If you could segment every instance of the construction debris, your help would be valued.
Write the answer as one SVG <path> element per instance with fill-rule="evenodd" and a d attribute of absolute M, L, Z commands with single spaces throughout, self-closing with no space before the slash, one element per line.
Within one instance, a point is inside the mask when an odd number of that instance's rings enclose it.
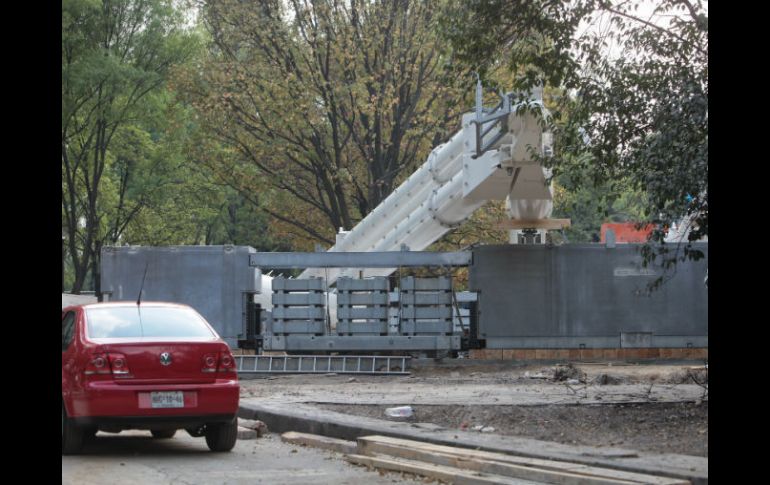
<path fill-rule="evenodd" d="M 385 413 L 388 417 L 395 418 L 408 418 L 413 416 L 414 412 L 412 406 L 399 406 L 401 407 L 386 408 Z"/>
<path fill-rule="evenodd" d="M 490 426 L 480 425 L 476 425 L 471 428 L 474 431 L 476 431 L 484 433 L 490 433 L 495 431 L 495 428 Z"/>
<path fill-rule="evenodd" d="M 617 385 L 625 383 L 623 380 L 617 377 L 613 376 L 609 374 L 604 373 L 600 374 L 593 379 L 593 384 L 600 385 Z"/>
<path fill-rule="evenodd" d="M 255 432 L 257 437 L 261 437 L 269 433 L 268 427 L 264 422 L 257 420 L 252 420 L 239 418 L 238 421 L 239 428 L 244 428 L 247 430 L 251 430 Z M 250 438 L 242 438 L 238 437 L 241 439 L 252 439 Z"/>
<path fill-rule="evenodd" d="M 575 367 L 573 364 L 570 363 L 565 365 L 558 365 L 553 368 L 552 372 L 553 380 L 558 381 L 576 380 L 581 381 L 585 381 L 585 374 Z"/>
<path fill-rule="evenodd" d="M 259 436 L 256 430 L 251 429 L 240 426 L 239 425 L 237 433 L 237 440 L 250 440 L 257 439 Z"/>
<path fill-rule="evenodd" d="M 530 374 L 529 371 L 526 371 L 523 376 L 524 378 L 529 379 L 551 379 L 552 377 L 551 375 L 541 372 L 536 373 L 534 374 Z"/>

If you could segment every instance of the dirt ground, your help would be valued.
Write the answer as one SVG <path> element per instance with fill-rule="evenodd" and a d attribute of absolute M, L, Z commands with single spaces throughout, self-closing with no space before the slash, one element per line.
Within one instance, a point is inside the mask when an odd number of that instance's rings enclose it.
<path fill-rule="evenodd" d="M 273 375 L 251 380 L 242 380 L 242 399 L 249 399 L 309 403 L 333 411 L 386 419 L 385 408 L 411 404 L 415 414 L 411 421 L 432 423 L 472 433 L 485 432 L 573 444 L 623 448 L 651 452 L 708 456 L 708 367 L 699 363 L 630 365 L 620 363 L 560 365 L 509 365 L 451 361 L 414 367 L 410 376 L 324 375 Z M 472 428 L 489 427 L 482 431 Z"/>
<path fill-rule="evenodd" d="M 598 446 L 612 446 L 657 453 L 673 453 L 708 457 L 708 402 L 698 403 L 659 403 L 620 405 L 565 406 L 561 405 L 539 406 L 413 406 L 415 416 L 408 421 L 433 423 L 449 428 L 475 433 L 474 427 L 485 426 L 484 432 L 572 444 Z M 387 406 L 326 404 L 319 406 L 333 411 L 382 419 L 388 419 L 384 413 Z"/>
<path fill-rule="evenodd" d="M 708 383 L 708 370 L 706 366 L 696 363 L 667 364 L 663 363 L 632 364 L 620 362 L 559 364 L 550 365 L 536 364 L 516 364 L 480 363 L 480 361 L 447 361 L 443 363 L 426 365 L 414 364 L 411 373 L 414 378 L 429 380 L 444 379 L 460 382 L 471 380 L 475 382 L 488 380 L 497 381 L 561 381 L 573 378 L 604 384 L 694 384 L 693 376 L 698 382 Z"/>

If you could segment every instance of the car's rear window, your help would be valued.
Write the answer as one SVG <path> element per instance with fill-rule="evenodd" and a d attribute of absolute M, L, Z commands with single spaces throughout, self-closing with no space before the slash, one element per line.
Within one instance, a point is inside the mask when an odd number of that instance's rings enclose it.
<path fill-rule="evenodd" d="M 214 336 L 209 328 L 198 314 L 193 310 L 188 308 L 172 307 L 134 306 L 130 307 L 114 307 L 92 308 L 86 308 L 88 337 L 94 338 L 166 337 L 210 337 Z"/>

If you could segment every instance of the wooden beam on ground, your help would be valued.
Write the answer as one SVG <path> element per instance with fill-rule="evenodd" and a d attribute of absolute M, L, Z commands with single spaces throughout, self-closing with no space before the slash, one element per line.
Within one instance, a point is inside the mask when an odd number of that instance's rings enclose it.
<path fill-rule="evenodd" d="M 535 485 L 535 482 L 494 475 L 468 471 L 455 468 L 410 460 L 378 456 L 367 456 L 351 454 L 344 456 L 346 460 L 352 463 L 386 470 L 410 473 L 440 480 L 456 485 Z"/>
<path fill-rule="evenodd" d="M 571 226 L 571 219 L 542 219 L 528 220 L 513 219 L 499 222 L 496 228 L 504 230 L 532 229 L 560 230 Z"/>
<path fill-rule="evenodd" d="M 358 439 L 358 453 L 365 455 L 385 454 L 404 459 L 419 460 L 445 466 L 452 466 L 468 470 L 480 471 L 517 478 L 564 485 L 619 485 L 628 484 L 683 485 L 690 483 L 686 480 L 669 478 L 560 461 L 524 457 L 491 452 L 446 446 L 383 436 L 366 436 Z"/>
<path fill-rule="evenodd" d="M 356 442 L 318 435 L 290 431 L 281 435 L 281 440 L 288 443 L 307 446 L 329 450 L 347 454 L 357 453 L 357 447 Z"/>

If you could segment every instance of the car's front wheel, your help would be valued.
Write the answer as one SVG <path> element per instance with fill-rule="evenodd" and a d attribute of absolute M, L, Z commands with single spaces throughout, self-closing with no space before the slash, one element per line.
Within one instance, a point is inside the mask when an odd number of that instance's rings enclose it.
<path fill-rule="evenodd" d="M 159 439 L 168 439 L 172 438 L 175 434 L 177 430 L 173 429 L 165 429 L 161 430 L 151 430 L 151 433 L 154 438 Z"/>
<path fill-rule="evenodd" d="M 236 417 L 231 422 L 211 424 L 207 425 L 205 433 L 206 442 L 210 450 L 216 452 L 228 452 L 236 445 L 238 426 Z"/>
<path fill-rule="evenodd" d="M 84 434 L 83 429 L 76 425 L 71 418 L 69 418 L 63 405 L 62 406 L 62 454 L 73 454 L 78 452 L 82 449 L 84 440 Z"/>

